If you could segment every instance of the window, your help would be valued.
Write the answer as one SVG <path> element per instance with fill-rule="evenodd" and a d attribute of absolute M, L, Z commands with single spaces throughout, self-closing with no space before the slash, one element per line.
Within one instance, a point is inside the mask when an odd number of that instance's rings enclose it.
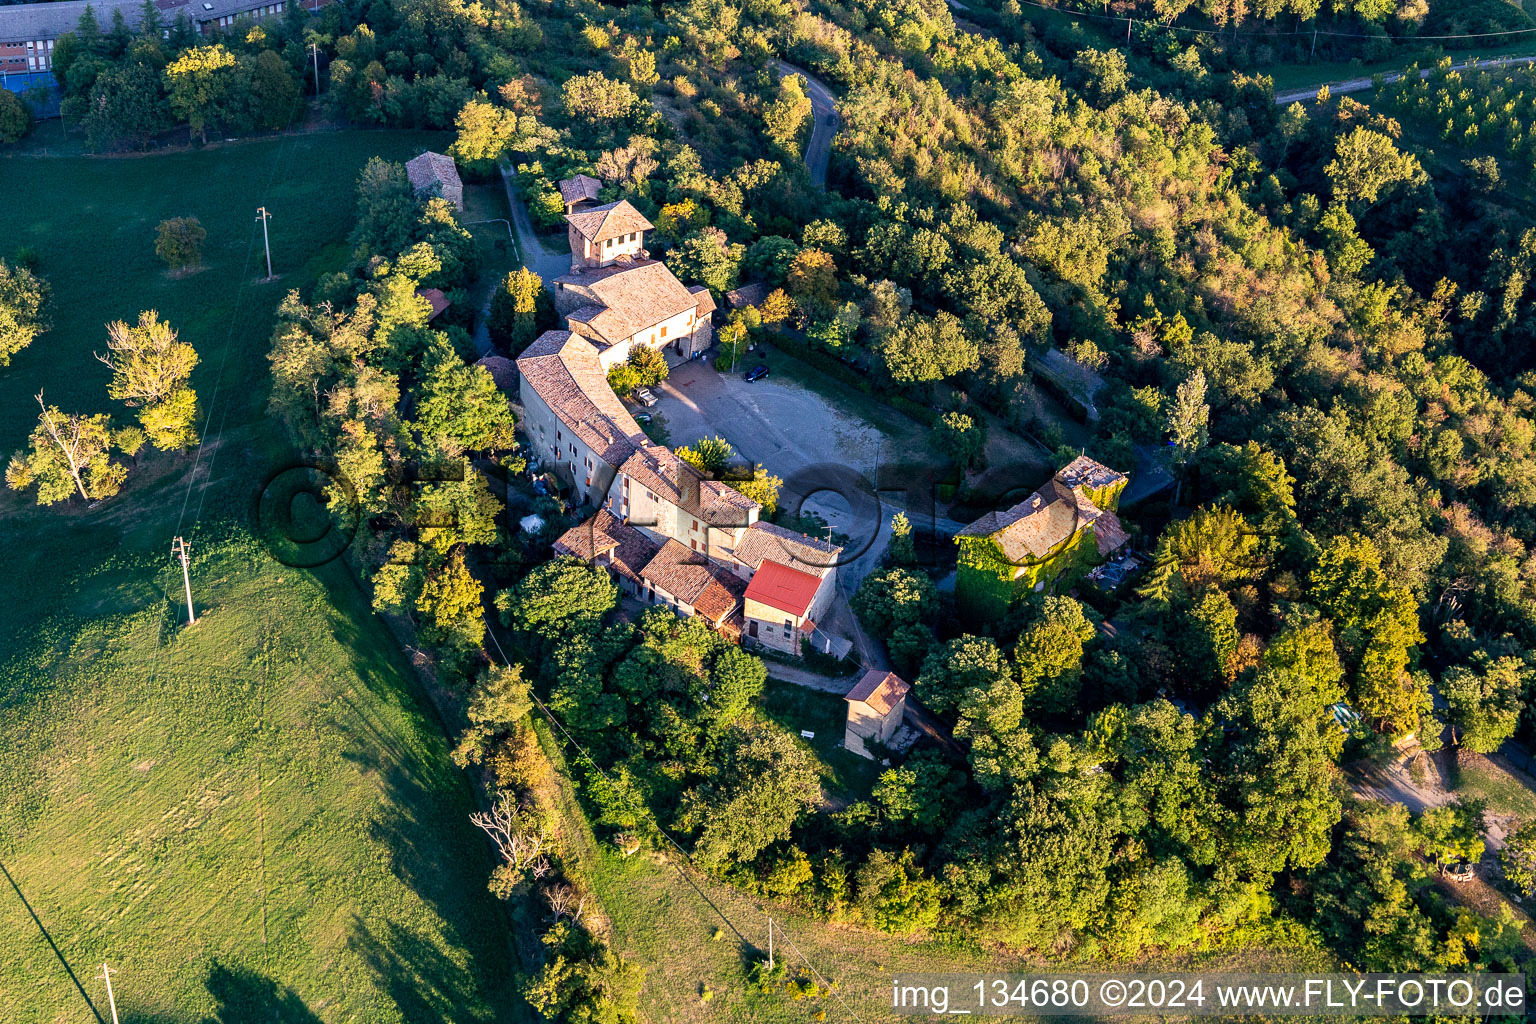
<path fill-rule="evenodd" d="M 563 438 L 560 430 L 557 427 L 557 442 L 561 441 Z"/>
<path fill-rule="evenodd" d="M 660 336 L 663 340 L 667 338 L 668 329 L 664 324 L 660 329 Z"/>
<path fill-rule="evenodd" d="M 606 239 L 603 244 L 605 249 L 612 248 L 613 244 L 613 239 Z"/>
<path fill-rule="evenodd" d="M 792 631 L 792 620 L 788 619 L 784 619 L 784 631 L 787 637 Z"/>
<path fill-rule="evenodd" d="M 690 539 L 690 543 L 691 547 L 694 551 L 698 551 L 698 541 Z"/>
<path fill-rule="evenodd" d="M 698 519 L 692 519 L 692 529 L 696 532 L 700 529 L 700 525 Z"/>

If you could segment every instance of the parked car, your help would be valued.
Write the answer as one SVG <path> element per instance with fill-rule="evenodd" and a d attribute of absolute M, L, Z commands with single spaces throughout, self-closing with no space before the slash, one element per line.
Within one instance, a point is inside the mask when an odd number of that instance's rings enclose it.
<path fill-rule="evenodd" d="M 647 407 L 654 406 L 658 401 L 657 397 L 647 388 L 639 388 L 634 393 L 634 397 L 638 402 Z"/>
<path fill-rule="evenodd" d="M 647 412 L 640 412 L 635 414 L 634 418 L 636 422 L 643 425 L 652 422 L 652 415 Z"/>
<path fill-rule="evenodd" d="M 748 382 L 754 382 L 760 380 L 769 376 L 769 367 L 764 364 L 760 364 L 745 372 L 743 379 Z"/>

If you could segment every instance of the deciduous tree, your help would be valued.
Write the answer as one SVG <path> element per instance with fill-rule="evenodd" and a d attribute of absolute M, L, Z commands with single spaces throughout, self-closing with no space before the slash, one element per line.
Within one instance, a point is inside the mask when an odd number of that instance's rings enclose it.
<path fill-rule="evenodd" d="M 143 312 L 136 326 L 118 320 L 108 325 L 108 355 L 96 357 L 113 370 L 113 378 L 108 387 L 109 396 L 137 409 L 140 422 L 151 442 L 162 451 L 182 450 L 196 442 L 197 399 L 188 382 L 199 357 L 190 344 L 180 341 L 176 331 L 154 311 Z"/>
<path fill-rule="evenodd" d="M 47 282 L 26 267 L 0 259 L 0 367 L 8 366 L 13 356 L 31 344 L 38 335 L 48 330 L 51 326 L 47 313 L 51 291 Z"/>
<path fill-rule="evenodd" d="M 110 459 L 112 437 L 109 418 L 104 414 L 89 416 L 62 413 L 57 407 L 45 405 L 41 391 L 36 397 L 41 410 L 38 422 L 29 439 L 31 450 L 13 455 L 6 469 L 6 482 L 14 491 L 36 486 L 38 504 L 45 505 L 65 500 L 77 493 L 86 500 L 102 499 L 116 494 L 127 475 L 126 468 Z"/>
<path fill-rule="evenodd" d="M 207 236 L 207 232 L 196 216 L 175 217 L 160 222 L 156 230 L 155 253 L 174 271 L 200 268 L 202 264 L 202 249 Z"/>

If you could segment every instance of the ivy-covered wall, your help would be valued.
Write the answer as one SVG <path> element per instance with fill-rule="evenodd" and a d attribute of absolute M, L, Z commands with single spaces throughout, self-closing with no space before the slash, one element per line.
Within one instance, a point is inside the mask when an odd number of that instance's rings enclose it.
<path fill-rule="evenodd" d="M 1063 577 L 1086 571 L 1096 562 L 1098 553 L 1092 527 L 1079 530 L 1045 556 L 1018 564 L 1011 562 L 993 538 L 961 536 L 955 538 L 960 550 L 957 566 L 956 589 L 957 608 L 965 618 L 983 621 L 995 620 L 1005 614 L 1010 606 L 1043 582 L 1048 584 Z M 1112 492 L 1110 500 L 1117 500 L 1120 486 L 1103 489 Z M 1024 570 L 1014 579 L 1014 572 Z"/>

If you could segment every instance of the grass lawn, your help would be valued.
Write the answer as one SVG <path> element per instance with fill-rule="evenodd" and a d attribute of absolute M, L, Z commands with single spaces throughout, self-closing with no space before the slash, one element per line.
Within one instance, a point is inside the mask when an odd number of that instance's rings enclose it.
<path fill-rule="evenodd" d="M 31 246 L 54 290 L 54 327 L 0 373 L 0 459 L 22 444 L 36 417 L 36 391 L 64 409 L 132 415 L 105 396 L 104 322 L 157 308 L 202 355 L 192 382 L 210 416 L 201 455 L 142 454 L 123 493 L 98 507 L 35 508 L 29 496 L 0 492 L 0 547 L 9 555 L 0 606 L 0 860 L 21 895 L 0 878 L 0 1001 L 6 1022 L 80 1021 L 108 1015 L 98 965 L 108 960 L 124 1022 L 522 1021 L 505 918 L 484 887 L 491 859 L 466 819 L 472 796 L 446 757 L 446 741 L 404 658 L 342 562 L 308 572 L 279 565 L 252 535 L 250 515 L 264 483 L 290 456 L 264 410 L 272 310 L 285 292 L 344 262 L 353 179 L 369 155 L 401 160 L 442 139 L 429 133 L 353 132 L 273 139 L 142 158 L 0 157 L 0 194 L 7 195 L 7 251 Z M 196 214 L 209 231 L 204 272 L 170 279 L 152 253 L 153 229 L 162 217 Z M 200 623 L 180 630 L 180 579 L 166 557 L 172 535 L 189 537 Z M 276 282 L 266 283 L 256 206 L 268 207 Z"/>
<path fill-rule="evenodd" d="M 1518 815 L 1522 820 L 1536 819 L 1536 793 L 1531 789 L 1528 778 L 1509 770 L 1503 764 L 1488 757 L 1468 751 L 1460 751 L 1454 762 L 1452 780 L 1457 793 L 1467 799 L 1480 799 L 1486 801 L 1490 810 L 1497 813 Z"/>
<path fill-rule="evenodd" d="M 815 751 L 823 766 L 823 781 L 829 797 L 840 806 L 856 800 L 867 799 L 881 769 L 877 763 L 847 750 L 843 745 L 847 706 L 842 696 L 771 678 L 766 683 L 761 705 L 765 715 L 797 736 L 803 731 L 813 732 L 815 737 L 807 741 Z"/>

